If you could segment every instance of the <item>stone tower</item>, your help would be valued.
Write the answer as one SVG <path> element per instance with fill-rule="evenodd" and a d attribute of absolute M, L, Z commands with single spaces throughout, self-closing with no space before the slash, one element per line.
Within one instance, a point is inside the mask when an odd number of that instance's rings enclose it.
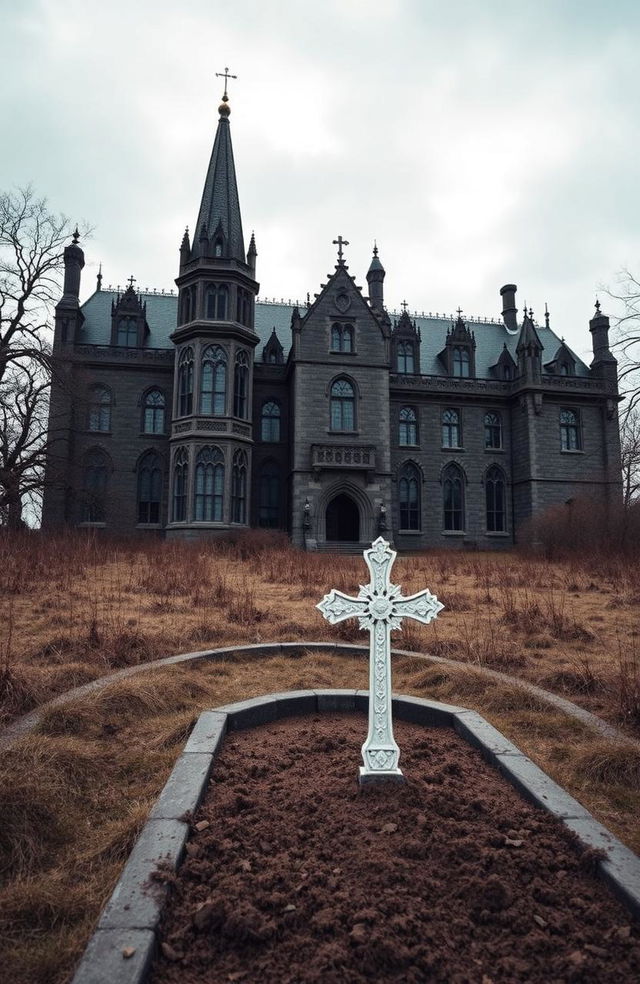
<path fill-rule="evenodd" d="M 186 230 L 180 248 L 180 269 L 176 282 L 178 289 L 178 324 L 171 337 L 176 349 L 171 435 L 168 534 L 187 537 L 249 526 L 249 495 L 252 471 L 252 405 L 254 350 L 259 340 L 254 331 L 254 308 L 258 285 L 255 280 L 256 247 L 253 235 L 248 255 L 245 250 L 230 130 L 228 98 L 226 88 L 219 110 L 218 125 L 192 241 Z"/>

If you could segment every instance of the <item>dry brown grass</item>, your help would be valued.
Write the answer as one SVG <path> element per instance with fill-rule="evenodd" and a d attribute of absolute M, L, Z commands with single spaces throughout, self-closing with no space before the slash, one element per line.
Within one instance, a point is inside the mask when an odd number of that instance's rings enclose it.
<path fill-rule="evenodd" d="M 0 769 L 0 932 L 4 974 L 18 984 L 62 984 L 81 950 L 136 835 L 201 709 L 272 691 L 310 687 L 367 687 L 367 659 L 311 651 L 298 655 L 228 657 L 223 661 L 165 668 L 113 683 L 94 695 L 47 712 L 38 731 L 5 751 Z M 394 689 L 476 708 L 569 790 L 635 850 L 640 850 L 639 756 L 634 745 L 607 742 L 514 684 L 497 684 L 482 672 L 490 667 L 552 689 L 637 735 L 640 727 L 640 656 L 638 648 L 639 567 L 628 561 L 546 563 L 535 558 L 433 553 L 398 558 L 393 576 L 407 594 L 428 585 L 448 607 L 430 627 L 407 621 L 393 645 L 463 661 L 460 667 L 431 664 L 416 657 L 397 657 L 394 666 Z M 0 539 L 0 689 L 4 722 L 62 692 L 122 667 L 183 651 L 272 640 L 338 639 L 366 643 L 355 622 L 329 627 L 314 605 L 331 586 L 353 593 L 366 574 L 362 559 L 298 553 L 279 537 L 255 536 L 216 546 L 154 542 L 145 546 L 72 537 L 60 539 L 28 535 Z"/>

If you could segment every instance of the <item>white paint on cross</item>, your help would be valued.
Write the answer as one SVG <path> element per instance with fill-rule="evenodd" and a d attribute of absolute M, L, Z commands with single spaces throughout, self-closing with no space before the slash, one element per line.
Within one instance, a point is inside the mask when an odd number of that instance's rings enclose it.
<path fill-rule="evenodd" d="M 403 775 L 398 766 L 400 752 L 393 735 L 392 718 L 391 659 L 390 632 L 400 628 L 403 617 L 410 617 L 427 625 L 443 608 L 442 603 L 426 589 L 410 596 L 402 597 L 400 587 L 390 583 L 389 575 L 397 554 L 383 538 L 379 537 L 363 554 L 370 573 L 370 584 L 361 587 L 356 598 L 334 589 L 316 606 L 330 623 L 335 624 L 351 617 L 359 617 L 360 629 L 368 629 L 370 633 L 369 732 L 362 748 L 364 766 L 360 766 L 360 783 L 377 778 L 397 778 Z"/>

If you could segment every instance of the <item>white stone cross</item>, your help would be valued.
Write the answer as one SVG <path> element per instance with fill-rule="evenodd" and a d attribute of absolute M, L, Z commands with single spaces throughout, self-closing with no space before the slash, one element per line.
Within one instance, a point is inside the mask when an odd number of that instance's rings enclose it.
<path fill-rule="evenodd" d="M 407 597 L 402 597 L 400 586 L 390 584 L 389 573 L 397 555 L 380 536 L 364 554 L 371 578 L 370 583 L 359 588 L 358 596 L 354 598 L 334 589 L 316 606 L 330 623 L 335 624 L 351 617 L 359 617 L 360 629 L 368 629 L 370 633 L 370 657 L 369 718 L 368 735 L 361 749 L 364 765 L 360 767 L 360 783 L 377 778 L 397 778 L 403 775 L 398 766 L 400 752 L 393 735 L 392 710 L 390 632 L 401 628 L 402 617 L 411 617 L 427 625 L 445 607 L 427 589 Z"/>

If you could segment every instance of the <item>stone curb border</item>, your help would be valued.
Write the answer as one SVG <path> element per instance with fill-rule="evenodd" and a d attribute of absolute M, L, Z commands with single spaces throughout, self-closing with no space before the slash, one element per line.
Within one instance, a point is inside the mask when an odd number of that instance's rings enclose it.
<path fill-rule="evenodd" d="M 183 859 L 189 828 L 183 815 L 196 810 L 204 796 L 216 755 L 228 731 L 249 728 L 299 714 L 340 711 L 368 713 L 369 691 L 328 689 L 292 691 L 263 696 L 202 712 L 126 863 L 122 873 L 89 942 L 71 984 L 144 984 L 156 949 L 156 933 L 169 888 L 153 878 L 159 867 L 174 873 Z M 605 828 L 591 814 L 477 712 L 460 707 L 409 696 L 393 696 L 393 718 L 431 727 L 449 727 L 481 752 L 486 761 L 500 771 L 526 799 L 557 817 L 589 847 L 605 850 L 606 857 L 597 863 L 597 873 L 635 917 L 640 919 L 640 859 Z"/>
<path fill-rule="evenodd" d="M 5 748 L 34 730 L 46 712 L 74 700 L 97 692 L 115 682 L 144 672 L 185 663 L 214 660 L 246 654 L 256 656 L 285 655 L 306 650 L 311 651 L 330 651 L 340 655 L 369 654 L 369 646 L 343 643 L 313 641 L 309 642 L 282 642 L 239 645 L 180 654 L 127 667 L 79 686 L 63 693 L 12 722 L 0 734 L 0 749 Z M 394 648 L 391 655 L 409 657 L 449 667 L 473 669 L 500 683 L 517 686 L 581 722 L 607 739 L 622 741 L 640 748 L 640 742 L 587 710 L 562 697 L 521 678 L 488 668 L 444 657 Z"/>

